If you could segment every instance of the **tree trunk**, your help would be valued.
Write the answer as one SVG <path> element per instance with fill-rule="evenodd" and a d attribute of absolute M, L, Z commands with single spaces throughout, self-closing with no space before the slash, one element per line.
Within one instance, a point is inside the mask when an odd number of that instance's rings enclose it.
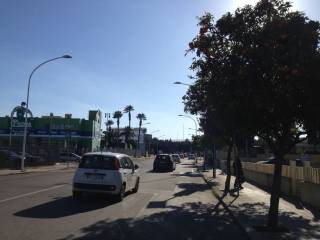
<path fill-rule="evenodd" d="M 230 190 L 231 171 L 231 153 L 233 145 L 233 144 L 232 140 L 229 144 L 227 160 L 227 177 L 225 183 L 224 194 L 227 194 Z"/>
<path fill-rule="evenodd" d="M 274 171 L 272 187 L 270 201 L 270 206 L 268 215 L 268 219 L 267 226 L 271 228 L 272 229 L 276 229 L 278 226 L 278 220 L 279 200 L 281 192 L 281 179 L 282 179 L 281 175 L 282 171 L 282 164 L 283 156 L 277 156 L 276 154 L 276 159 Z"/>
<path fill-rule="evenodd" d="M 215 148 L 215 144 L 213 144 L 212 160 L 212 165 L 213 171 L 212 169 L 213 174 L 212 177 L 215 178 L 216 178 L 216 165 L 215 150 L 216 152 Z"/>
<path fill-rule="evenodd" d="M 117 146 L 119 149 L 119 143 L 120 131 L 119 126 L 120 122 L 118 120 L 117 125 L 118 130 L 117 128 L 118 131 L 117 132 Z"/>
<path fill-rule="evenodd" d="M 138 135 L 137 145 L 135 151 L 135 155 L 136 157 L 138 147 L 140 151 L 140 132 L 142 123 L 140 120 L 139 124 L 139 128 Z"/>

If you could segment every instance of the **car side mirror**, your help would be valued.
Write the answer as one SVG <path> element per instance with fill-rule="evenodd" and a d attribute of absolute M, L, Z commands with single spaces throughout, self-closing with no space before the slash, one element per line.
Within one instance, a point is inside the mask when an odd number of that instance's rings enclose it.
<path fill-rule="evenodd" d="M 136 163 L 134 166 L 134 169 L 138 169 L 139 167 Z"/>

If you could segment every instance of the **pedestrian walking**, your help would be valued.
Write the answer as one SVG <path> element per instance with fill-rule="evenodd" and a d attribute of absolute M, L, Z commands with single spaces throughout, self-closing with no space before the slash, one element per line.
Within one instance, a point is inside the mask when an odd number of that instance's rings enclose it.
<path fill-rule="evenodd" d="M 243 189 L 242 184 L 245 180 L 244 175 L 240 158 L 237 156 L 235 159 L 234 163 L 233 161 L 233 166 L 235 177 L 234 185 L 234 189 L 237 190 Z"/>

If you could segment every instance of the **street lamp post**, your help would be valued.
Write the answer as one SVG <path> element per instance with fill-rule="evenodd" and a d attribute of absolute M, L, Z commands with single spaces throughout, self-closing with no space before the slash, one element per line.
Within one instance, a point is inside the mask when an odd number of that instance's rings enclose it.
<path fill-rule="evenodd" d="M 146 157 L 146 142 L 144 137 L 144 147 L 145 151 L 144 149 L 145 155 Z M 140 126 L 150 125 L 151 123 L 152 122 L 148 122 L 143 124 Z M 148 154 L 150 150 L 150 142 L 148 142 Z"/>
<path fill-rule="evenodd" d="M 152 134 L 160 131 L 161 130 L 156 130 L 154 131 L 153 131 L 149 133 L 151 136 L 151 141 L 152 139 Z M 152 141 L 150 142 L 149 143 L 149 154 L 150 152 L 151 146 L 151 142 L 154 142 Z M 153 150 L 154 153 L 154 147 L 152 148 Z M 148 124 L 150 123 L 145 123 Z"/>
<path fill-rule="evenodd" d="M 199 132 L 200 130 L 193 128 L 189 128 L 187 129 Z"/>
<path fill-rule="evenodd" d="M 193 120 L 195 125 L 195 130 L 194 128 L 195 132 L 196 137 L 197 135 L 198 130 L 197 127 L 197 123 L 195 119 L 190 116 L 186 115 L 179 114 L 178 116 L 183 117 L 189 118 L 189 119 Z"/>
<path fill-rule="evenodd" d="M 193 120 L 195 125 L 195 130 L 194 128 L 195 132 L 195 136 L 197 136 L 198 129 L 197 128 L 197 123 L 195 119 L 193 117 L 186 115 L 179 114 L 178 116 L 183 117 L 189 118 L 189 119 Z M 197 162 L 197 157 L 196 159 L 196 164 Z"/>
<path fill-rule="evenodd" d="M 159 139 L 157 142 L 157 155 L 159 152 Z M 160 138 L 165 136 L 167 135 L 162 135 L 157 138 L 160 139 Z"/>
<path fill-rule="evenodd" d="M 27 110 L 29 109 L 29 95 L 30 89 L 31 79 L 35 71 L 43 65 L 50 62 L 58 59 L 65 58 L 67 59 L 72 58 L 70 55 L 62 55 L 64 56 L 53 58 L 43 62 L 34 68 L 31 73 L 28 80 L 27 97 L 25 115 L 24 133 L 23 138 L 22 154 L 21 161 L 21 171 L 24 172 L 24 164 L 26 149 L 26 144 L 27 126 L 27 122 L 28 114 Z"/>

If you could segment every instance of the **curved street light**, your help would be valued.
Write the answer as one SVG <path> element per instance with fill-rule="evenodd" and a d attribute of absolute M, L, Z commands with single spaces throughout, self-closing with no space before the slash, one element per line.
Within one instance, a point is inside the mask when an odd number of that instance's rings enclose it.
<path fill-rule="evenodd" d="M 160 131 L 161 130 L 157 130 L 150 132 L 150 134 L 152 134 Z"/>
<path fill-rule="evenodd" d="M 177 82 L 174 82 L 174 84 L 182 85 L 191 86 L 191 84 L 184 83 L 179 81 L 175 81 Z"/>
<path fill-rule="evenodd" d="M 34 68 L 31 73 L 28 80 L 27 98 L 26 105 L 26 109 L 29 109 L 29 95 L 30 89 L 31 79 L 35 71 L 39 68 L 45 64 L 58 59 L 62 59 L 63 58 L 68 59 L 73 58 L 69 55 L 64 55 L 59 57 L 53 58 L 43 62 Z M 25 120 L 24 129 L 23 142 L 22 151 L 21 168 L 21 172 L 24 172 L 24 164 L 26 149 L 26 145 L 27 119 L 28 115 L 26 110 L 25 112 Z"/>
<path fill-rule="evenodd" d="M 167 135 L 162 135 L 158 137 L 156 137 L 157 139 L 157 155 L 159 152 L 159 142 L 160 138 L 165 136 Z"/>
<path fill-rule="evenodd" d="M 193 120 L 195 125 L 195 130 L 194 128 L 195 132 L 196 137 L 197 135 L 198 130 L 197 127 L 197 123 L 195 119 L 188 115 L 184 115 L 180 114 L 177 116 L 184 117 L 188 118 L 192 120 Z"/>

